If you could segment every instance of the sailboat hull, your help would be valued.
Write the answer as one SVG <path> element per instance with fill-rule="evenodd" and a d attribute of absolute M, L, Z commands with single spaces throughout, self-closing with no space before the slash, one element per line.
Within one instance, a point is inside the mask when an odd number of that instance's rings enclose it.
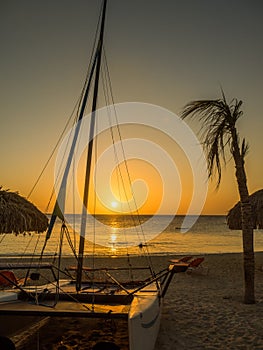
<path fill-rule="evenodd" d="M 129 333 L 129 350 L 153 350 L 155 345 L 159 330 L 160 326 L 161 313 L 162 309 L 162 298 L 159 297 L 158 292 L 153 290 L 151 292 L 148 287 L 147 290 L 142 290 L 139 295 L 135 296 L 130 309 L 128 321 Z"/>
<path fill-rule="evenodd" d="M 162 304 L 162 300 L 159 296 L 156 283 L 152 283 L 134 294 L 132 299 L 127 302 L 127 297 L 124 295 L 105 295 L 105 300 L 110 300 L 112 304 L 104 305 L 102 298 L 98 298 L 99 303 L 93 306 L 93 312 L 82 307 L 84 300 L 81 299 L 78 303 L 61 299 L 56 305 L 51 306 L 51 301 L 45 298 L 45 305 L 31 303 L 26 300 L 24 301 L 17 297 L 19 293 L 13 292 L 2 292 L 2 299 L 0 305 L 0 336 L 11 337 L 32 324 L 38 322 L 44 317 L 77 317 L 81 323 L 81 319 L 103 318 L 106 319 L 121 319 L 126 320 L 128 334 L 127 347 L 130 350 L 153 350 L 159 330 Z M 64 281 L 64 288 L 68 287 L 72 288 L 72 283 Z M 85 297 L 85 293 L 83 293 L 82 299 Z M 84 304 L 88 306 L 89 302 Z M 123 299 L 124 303 L 120 302 Z M 51 293 L 46 295 L 53 295 Z"/>

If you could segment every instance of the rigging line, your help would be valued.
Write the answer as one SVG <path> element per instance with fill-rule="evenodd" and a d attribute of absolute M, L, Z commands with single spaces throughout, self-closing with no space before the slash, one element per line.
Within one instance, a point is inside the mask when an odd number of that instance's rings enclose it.
<path fill-rule="evenodd" d="M 95 52 L 98 40 L 99 34 L 98 36 L 99 30 L 100 20 L 102 11 L 101 9 L 100 12 L 99 17 L 98 19 L 96 29 L 91 52 L 89 64 L 87 72 L 83 86 L 81 94 L 81 97 L 78 102 L 78 106 L 76 120 L 77 122 L 77 116 L 79 115 L 81 104 L 82 99 L 84 95 L 91 71 L 92 64 L 94 56 L 95 56 Z M 101 4 L 101 8 L 102 10 L 102 5 Z"/>
<path fill-rule="evenodd" d="M 33 251 L 31 263 L 33 262 L 33 259 L 35 255 L 36 250 L 40 240 L 40 234 L 38 234 L 37 241 L 35 245 L 34 251 Z"/>
<path fill-rule="evenodd" d="M 121 143 L 121 147 L 122 151 L 126 170 L 129 181 L 130 187 L 131 185 L 131 180 L 128 168 L 127 162 L 125 156 L 125 152 L 123 147 L 121 134 L 118 121 L 117 113 L 114 101 L 112 85 L 110 76 L 109 69 L 105 52 L 104 45 L 103 47 L 103 52 L 108 79 L 111 97 L 113 104 L 114 113 L 116 122 L 117 129 Z M 142 226 L 142 222 L 140 217 L 139 212 L 132 187 L 131 186 L 132 193 L 132 197 L 134 201 L 135 207 L 136 209 L 137 219 L 139 223 L 140 230 L 142 234 L 144 241 L 144 243 L 146 243 L 146 239 Z M 155 273 L 151 257 L 150 256 L 148 247 L 146 244 L 145 249 L 147 253 L 147 260 L 148 260 L 151 271 L 152 274 L 155 275 Z M 134 223 L 137 232 L 137 229 L 136 222 L 134 222 Z M 131 218 L 135 220 L 133 217 Z"/>
<path fill-rule="evenodd" d="M 116 125 L 118 132 L 124 161 L 126 170 L 126 172 L 131 189 L 132 189 L 131 182 L 132 184 L 129 171 L 126 158 L 125 153 L 123 146 L 121 132 L 120 133 L 119 123 L 117 118 L 117 114 L 113 97 L 111 81 L 105 52 L 105 48 L 104 50 L 104 57 L 106 70 L 108 77 L 110 93 L 111 93 L 112 104 L 114 108 L 115 117 L 116 121 Z M 136 203 L 134 192 L 132 190 L 132 196 L 136 210 L 136 211 L 138 218 L 137 218 L 140 225 L 141 225 L 141 222 L 139 214 L 138 207 Z M 125 193 L 125 188 L 122 173 L 120 169 L 118 156 L 116 150 L 115 152 L 117 160 L 117 164 L 118 170 L 122 179 L 122 183 L 124 191 Z M 113 146 L 115 140 L 112 125 L 111 127 L 111 131 Z M 137 222 L 134 221 L 134 226 L 136 227 Z M 128 197 L 126 193 L 126 199 L 128 203 Z M 109 113 L 109 118 L 110 120 L 111 113 Z M 130 211 L 132 211 L 130 205 L 129 207 Z M 144 241 L 145 239 L 144 235 L 143 233 Z M 140 238 L 139 234 L 138 237 Z"/>
<path fill-rule="evenodd" d="M 90 311 L 92 310 L 85 304 L 81 303 L 78 299 L 73 297 L 73 295 L 67 292 L 60 286 L 58 286 L 59 291 L 63 294 L 68 296 L 69 298 L 70 299 L 77 303 L 87 310 Z M 50 280 L 43 274 L 41 274 L 41 277 L 50 284 L 54 286 L 55 287 L 57 287 L 57 283 Z M 47 307 L 50 307 L 50 305 L 40 304 Z"/>
<path fill-rule="evenodd" d="M 87 84 L 88 78 L 90 74 L 92 58 L 94 55 L 96 38 L 98 38 L 99 24 L 100 22 L 101 12 L 97 23 L 95 35 L 95 39 L 93 42 L 93 46 L 91 52 L 91 56 L 86 76 L 84 85 L 83 87 L 79 98 L 75 104 L 72 112 L 69 117 L 63 130 L 49 157 L 44 166 L 33 186 L 27 196 L 29 199 L 35 189 L 41 178 L 47 167 L 55 152 L 58 147 L 58 146 L 61 141 L 62 137 L 63 137 L 71 119 L 77 107 L 77 112 L 79 112 L 79 110 L 84 93 L 86 84 Z M 75 121 L 77 117 L 75 115 Z"/>
<path fill-rule="evenodd" d="M 76 179 L 75 174 L 76 169 L 75 156 L 73 158 L 73 190 L 72 188 L 73 196 L 73 214 L 73 236 L 74 242 L 73 247 L 74 245 L 74 251 L 75 251 L 77 246 L 76 241 L 76 222 L 75 217 L 76 213 L 75 202 L 75 195 L 76 197 L 75 190 L 75 183 Z M 77 146 L 78 148 L 78 145 Z"/>
<path fill-rule="evenodd" d="M 113 145 L 115 161 L 116 165 L 117 163 L 117 168 L 120 175 L 118 177 L 118 172 L 116 177 L 117 181 L 117 185 L 120 201 L 122 202 L 121 188 L 120 181 L 120 176 L 122 175 L 119 168 L 120 167 L 116 148 L 115 146 L 113 129 L 111 120 L 111 116 L 110 101 L 109 92 L 107 84 L 107 76 L 105 64 L 105 50 L 104 50 L 103 71 L 103 76 L 102 74 L 103 82 L 103 89 L 108 113 L 110 128 L 111 137 Z M 122 228 L 122 230 L 126 244 L 125 246 L 126 248 L 126 254 L 128 262 L 128 266 L 130 267 L 130 272 L 131 280 L 133 280 L 132 264 L 131 263 L 129 255 L 128 242 L 125 228 Z M 126 202 L 127 200 L 127 193 L 126 195 Z M 124 190 L 125 192 L 125 187 Z"/>
<path fill-rule="evenodd" d="M 62 167 L 63 161 L 65 158 L 66 153 L 69 145 L 69 141 L 74 129 L 74 124 L 75 126 L 78 121 L 79 109 L 84 95 L 89 76 L 90 75 L 92 58 L 94 55 L 94 44 L 93 47 L 91 56 L 88 69 L 83 87 L 82 88 L 80 96 L 76 103 L 69 119 L 67 122 L 66 126 L 64 128 L 63 132 L 58 141 L 56 145 L 56 147 L 53 151 L 52 155 L 50 158 L 52 157 L 65 132 L 69 124 L 69 122 L 73 115 L 75 110 L 77 109 L 74 119 L 73 126 L 70 131 L 70 136 L 68 137 L 67 144 L 65 148 L 65 151 L 62 158 L 58 171 L 58 175 L 55 181 L 51 195 L 46 208 L 46 212 L 47 212 L 55 192 L 55 188 L 59 180 L 62 176 Z M 40 176 L 41 177 L 42 173 Z"/>
<path fill-rule="evenodd" d="M 62 176 L 62 170 L 63 160 L 65 159 L 66 153 L 68 149 L 70 137 L 69 135 L 63 156 L 59 166 L 58 173 L 57 177 L 56 177 L 50 197 L 46 207 L 45 212 L 47 213 L 51 202 L 54 195 L 56 191 L 55 189 L 59 181 L 59 180 Z M 49 161 L 50 161 L 55 152 L 56 148 L 57 149 L 60 142 L 65 133 L 66 130 L 69 124 L 69 122 L 73 115 L 76 108 L 76 104 L 75 103 L 74 109 L 58 141 L 46 165 L 47 166 Z M 72 135 L 74 128 L 73 126 L 70 131 L 70 135 Z M 78 101 L 77 104 L 82 99 L 82 94 Z M 44 168 L 39 178 L 40 180 L 40 178 L 43 173 L 45 169 Z M 75 120 L 76 120 L 76 115 L 74 119 Z M 72 124 L 74 125 L 75 122 Z"/>
<path fill-rule="evenodd" d="M 91 52 L 88 69 L 87 68 L 87 72 L 83 86 L 81 94 L 81 97 L 78 102 L 78 106 L 76 120 L 77 122 L 77 117 L 79 114 L 81 103 L 83 97 L 88 83 L 89 77 L 91 73 L 91 70 L 93 59 L 94 58 L 96 49 L 97 43 L 99 39 L 99 35 L 100 21 L 102 14 L 102 10 L 103 4 L 101 4 L 101 7 L 97 22 L 96 29 L 95 33 L 92 47 Z"/>
<path fill-rule="evenodd" d="M 55 180 L 55 181 L 51 195 L 46 208 L 46 212 L 47 212 L 53 197 L 56 191 L 56 187 L 58 183 L 63 175 L 63 170 L 62 168 L 63 162 L 65 158 L 66 154 L 68 150 L 69 143 L 70 137 L 68 137 L 67 142 L 67 144 L 64 150 L 63 156 L 60 163 L 58 171 L 58 174 Z M 74 128 L 72 128 L 70 132 L 71 135 L 72 133 Z"/>
<path fill-rule="evenodd" d="M 57 197 L 53 210 L 49 225 L 46 234 L 46 239 L 43 246 L 41 254 L 44 252 L 47 242 L 50 237 L 54 227 L 57 217 L 62 215 L 62 220 L 64 220 L 62 212 L 64 211 L 64 207 L 65 203 L 66 195 L 65 191 L 67 186 L 67 181 L 71 165 L 72 159 L 73 158 L 77 140 L 79 135 L 80 127 L 80 123 L 82 120 L 85 112 L 90 90 L 90 86 L 92 82 L 93 73 L 94 73 L 96 68 L 96 76 L 97 78 L 99 71 L 99 65 L 101 55 L 98 49 L 101 51 L 102 39 L 102 30 L 97 40 L 97 45 L 98 47 L 95 52 L 94 56 L 92 60 L 91 69 L 87 82 L 87 86 L 85 86 L 85 91 L 81 102 L 81 106 L 78 117 L 78 122 L 75 130 L 74 135 L 70 149 L 69 154 Z M 104 28 L 104 20 L 105 16 L 106 2 L 104 2 L 103 9 L 103 14 L 101 28 Z M 80 252 L 83 244 L 81 237 L 80 238 L 79 250 Z M 96 104 L 93 97 L 92 113 L 97 108 L 93 108 Z M 96 78 L 94 87 L 97 88 L 98 82 Z M 59 204 L 59 200 L 62 204 L 62 208 Z M 78 262 L 79 268 L 82 262 Z M 92 143 L 90 141 L 90 146 Z M 91 150 L 89 146 L 89 151 Z"/>
<path fill-rule="evenodd" d="M 93 185 L 94 191 L 93 212 L 94 216 L 93 223 L 93 236 L 92 255 L 92 265 L 94 269 L 95 267 L 95 260 L 96 240 L 96 223 L 97 203 L 97 197 L 96 193 L 97 183 L 97 175 L 96 160 L 94 163 L 94 178 L 93 176 L 94 182 L 94 187 Z M 95 136 L 94 156 L 95 161 L 98 157 L 98 137 L 99 139 L 98 130 L 98 124 L 99 120 L 97 117 L 95 124 L 96 131 L 95 132 L 96 138 Z M 94 275 L 93 273 L 92 279 L 92 283 L 94 283 Z M 103 79 L 103 73 L 102 75 L 102 86 L 104 82 Z"/>
<path fill-rule="evenodd" d="M 57 242 L 55 249 L 54 250 L 53 259 L 52 263 L 55 264 L 57 256 L 58 256 L 59 244 L 59 240 L 56 240 L 56 244 Z M 44 255 L 41 255 L 41 260 L 43 256 Z"/>
<path fill-rule="evenodd" d="M 76 217 L 75 219 L 76 211 L 76 201 L 75 203 L 76 193 L 75 185 L 76 181 L 76 176 L 75 176 L 77 171 L 76 168 L 76 164 L 75 155 L 73 155 L 72 162 L 73 171 L 72 172 L 72 195 L 73 199 L 72 200 L 73 206 L 72 210 L 73 212 L 72 225 L 71 225 L 73 229 L 73 238 L 74 242 L 73 244 L 67 227 L 68 234 L 67 236 L 68 238 L 68 242 L 72 251 L 76 258 L 77 241 L 76 238 Z M 79 137 L 76 144 L 76 154 L 78 154 L 78 150 L 80 142 L 80 137 Z"/>
<path fill-rule="evenodd" d="M 105 60 L 103 60 L 103 88 L 104 95 L 107 107 L 109 121 L 110 123 L 111 137 L 113 145 L 115 162 L 117 165 L 117 169 L 119 165 L 118 155 L 117 154 L 116 147 L 114 147 L 115 144 L 113 134 L 113 129 L 111 121 L 111 117 L 110 100 L 107 83 L 107 77 L 105 65 Z M 126 253 L 128 264 L 130 268 L 130 272 L 131 280 L 133 280 L 132 265 L 130 259 L 128 246 L 128 242 L 126 233 L 126 229 L 127 228 L 123 227 L 124 238 L 126 243 L 125 245 L 126 249 Z M 122 201 L 121 189 L 120 180 L 120 176 L 116 176 L 118 192 L 121 203 Z M 104 50 L 104 54 L 105 56 L 105 52 Z"/>
<path fill-rule="evenodd" d="M 83 98 L 87 81 L 89 74 L 91 63 L 90 61 L 90 63 L 87 75 L 85 82 L 85 83 L 82 89 L 81 94 L 78 101 L 77 100 L 78 108 L 78 109 L 74 119 L 73 127 L 71 128 L 69 138 L 68 136 L 67 142 L 60 165 L 58 170 L 58 174 L 54 184 L 52 192 L 46 208 L 46 212 L 47 212 L 50 205 L 52 199 L 55 193 L 55 190 L 56 186 L 63 175 L 63 170 L 62 166 L 67 152 L 69 148 L 69 144 L 71 136 L 75 130 L 74 125 L 76 125 L 76 124 L 78 120 L 79 111 L 79 107 Z M 76 104 L 75 103 L 74 109 L 71 115 L 72 116 L 76 108 Z"/>
<path fill-rule="evenodd" d="M 30 264 L 34 263 L 33 262 L 34 257 L 36 252 L 36 250 L 40 240 L 40 234 L 38 234 L 37 240 L 34 251 L 33 250 L 32 258 Z M 40 260 L 39 262 L 39 266 L 41 264 Z"/>
<path fill-rule="evenodd" d="M 97 175 L 96 162 L 94 162 L 94 191 L 93 212 L 94 217 L 93 224 L 93 266 L 95 266 L 95 262 L 94 257 L 96 240 L 96 236 L 95 232 L 96 228 L 96 219 L 97 201 L 96 189 L 97 185 Z M 98 151 L 98 135 L 95 139 L 94 156 L 95 159 L 97 159 Z M 97 135 L 98 127 L 98 123 L 96 123 L 96 133 Z M 88 208 L 87 209 L 88 211 Z"/>
<path fill-rule="evenodd" d="M 58 266 L 57 277 L 56 292 L 55 305 L 58 302 L 59 298 L 59 280 L 60 276 L 61 262 L 62 251 L 63 243 L 64 234 L 65 230 L 64 229 L 65 225 L 63 221 L 61 228 L 60 235 L 59 251 L 58 262 L 57 268 Z"/>
<path fill-rule="evenodd" d="M 77 255 L 76 249 L 73 244 L 72 241 L 71 236 L 70 238 L 70 233 L 67 226 L 65 225 L 67 224 L 64 224 L 65 234 L 70 247 L 76 259 L 78 258 Z"/>
<path fill-rule="evenodd" d="M 75 118 L 75 126 L 79 121 L 80 123 L 79 116 L 80 112 L 79 110 L 83 100 L 86 88 L 89 83 L 89 78 L 91 73 L 93 61 L 92 58 L 94 58 L 94 49 L 95 45 L 93 44 L 92 54 L 90 60 L 88 70 L 84 84 L 82 90 L 81 95 L 78 101 L 78 107 L 77 112 Z M 56 187 L 57 182 L 59 181 L 59 177 L 63 176 L 62 173 L 62 167 L 63 161 L 65 158 L 66 153 L 68 149 L 69 145 L 70 138 L 73 132 L 74 128 L 73 126 L 70 132 L 71 135 L 68 138 L 67 143 L 60 166 L 59 171 L 58 169 L 58 174 L 60 173 L 62 175 L 58 175 L 55 184 Z M 77 144 L 77 148 L 80 142 L 80 139 L 78 137 Z M 52 196 L 54 195 L 55 189 L 56 188 L 54 187 L 53 193 Z M 52 198 L 51 196 L 48 207 Z M 96 34 L 97 36 L 97 31 Z M 73 157 L 74 159 L 74 154 Z"/>
<path fill-rule="evenodd" d="M 28 248 L 32 241 L 33 237 L 33 235 L 31 235 L 30 239 L 23 252 L 20 257 L 20 262 L 25 255 Z"/>
<path fill-rule="evenodd" d="M 109 120 L 110 124 L 111 136 L 113 144 L 114 145 L 115 145 L 113 132 L 113 129 L 111 121 L 111 110 L 109 106 L 110 104 L 110 100 L 108 90 L 107 81 L 106 76 L 105 59 L 104 60 L 103 71 L 104 75 L 103 86 L 104 93 L 107 106 Z M 129 252 L 127 236 L 125 226 L 122 230 L 124 236 L 125 242 L 127 262 L 128 262 L 130 276 L 130 280 L 134 280 L 132 265 Z M 121 191 L 120 178 L 122 175 L 120 169 L 118 157 L 116 149 L 116 147 L 114 147 L 115 163 L 117 164 L 117 168 L 118 170 L 116 178 L 117 178 L 117 186 L 119 194 L 120 201 L 122 202 L 122 198 Z M 126 197 L 126 201 L 128 201 L 127 197 L 127 193 L 125 193 Z M 104 52 L 104 58 L 105 58 L 105 50 Z M 123 186 L 124 187 L 124 191 L 125 191 L 125 187 Z"/>
<path fill-rule="evenodd" d="M 52 151 L 41 172 L 40 173 L 35 183 L 31 189 L 27 196 L 29 199 L 35 189 L 40 180 L 48 165 L 59 145 L 63 137 L 71 119 L 75 111 L 76 107 L 79 102 L 80 101 L 77 101 L 70 116 L 67 121 L 65 126 L 61 134 Z"/>
<path fill-rule="evenodd" d="M 115 144 L 115 140 L 113 128 L 111 120 L 111 110 L 109 106 L 107 106 L 108 116 L 109 117 L 110 129 L 111 137 L 114 151 L 115 161 L 116 165 L 117 163 L 118 174 L 119 172 L 119 177 L 117 176 L 117 184 L 119 191 L 119 196 L 121 199 L 120 188 L 121 188 L 120 183 L 120 179 L 121 177 L 122 187 L 123 189 L 125 194 L 125 198 L 128 203 L 128 196 L 125 188 L 123 176 L 120 167 L 120 163 L 117 150 Z M 110 105 L 110 100 L 108 87 L 106 83 L 103 86 L 104 90 L 105 98 L 107 101 L 108 105 Z M 104 73 L 107 77 L 107 67 L 105 66 L 106 58 L 105 49 L 104 52 L 104 63 L 105 71 Z M 128 204 L 130 212 L 132 212 L 132 210 L 129 204 Z M 122 142 L 122 140 L 120 136 L 118 141 Z M 125 160 L 125 155 L 123 151 L 123 157 Z M 108 75 L 108 79 L 110 79 L 109 74 Z M 107 80 L 105 76 L 105 83 Z M 114 106 L 114 101 L 112 102 L 113 106 Z"/>
<path fill-rule="evenodd" d="M 96 242 L 96 212 L 97 200 L 96 191 L 97 177 L 96 175 L 97 171 L 96 166 L 96 162 L 94 162 L 94 175 L 93 180 L 94 178 L 94 184 L 93 186 L 94 190 L 93 192 L 94 196 L 93 207 L 93 220 L 92 218 L 93 226 L 93 235 L 92 256 L 92 264 L 93 270 L 95 267 L 95 252 L 96 246 L 95 248 Z M 98 154 L 98 121 L 98 117 L 95 123 L 95 125 L 96 130 L 95 135 L 97 135 L 95 138 L 95 144 L 93 154 L 94 154 L 94 158 L 96 161 Z M 95 276 L 94 272 L 92 272 L 91 277 L 92 286 L 94 289 L 95 285 Z M 95 302 L 95 293 L 93 293 L 92 298 L 92 309 L 94 312 Z M 87 210 L 88 212 L 88 207 Z"/>
<path fill-rule="evenodd" d="M 81 226 L 80 232 L 81 232 L 79 244 L 79 256 L 77 272 L 76 290 L 79 291 L 81 288 L 82 271 L 83 259 L 83 254 L 84 250 L 85 240 L 84 234 L 86 229 L 86 222 L 87 218 L 86 211 L 86 207 L 88 207 L 89 198 L 88 196 L 90 181 L 90 174 L 92 158 L 92 154 L 93 142 L 95 127 L 95 119 L 97 107 L 99 84 L 99 80 L 101 64 L 102 49 L 104 34 L 105 21 L 107 1 L 104 0 L 102 10 L 99 39 L 96 52 L 96 56 L 94 61 L 95 77 L 93 93 L 92 109 L 92 113 L 90 123 L 89 140 L 86 164 L 85 178 L 83 200 Z M 86 100 L 83 100 L 83 108 L 85 108 Z M 89 90 L 86 91 L 88 94 Z"/>
<path fill-rule="evenodd" d="M 74 155 L 76 144 L 77 143 L 80 130 L 81 123 L 86 109 L 86 106 L 90 91 L 90 87 L 92 82 L 93 74 L 96 68 L 96 78 L 98 74 L 98 66 L 99 66 L 97 61 L 100 61 L 100 55 L 97 49 L 95 55 L 93 58 L 90 75 L 88 81 L 83 98 L 81 104 L 81 109 L 78 116 L 78 122 L 76 126 L 73 138 L 65 168 L 60 186 L 59 191 L 57 198 L 50 221 L 48 229 L 46 235 L 46 241 L 49 239 L 54 227 L 55 222 L 58 216 L 57 209 L 64 211 L 64 208 L 66 196 L 65 189 L 66 191 L 68 177 L 69 173 L 71 167 L 72 159 Z M 95 80 L 95 86 L 97 87 L 99 81 Z M 96 108 L 95 108 L 93 102 L 92 111 L 94 112 Z M 101 46 L 100 41 L 98 41 L 98 47 Z M 45 243 L 42 250 L 44 251 L 46 243 Z M 59 200 L 63 207 L 59 206 Z M 92 143 L 92 139 L 89 144 L 91 147 Z M 89 154 L 91 150 L 89 146 Z M 81 245 L 83 240 L 80 240 Z M 90 120 L 93 121 L 93 119 Z"/>
<path fill-rule="evenodd" d="M 109 117 L 110 129 L 111 138 L 113 146 L 115 161 L 118 171 L 117 173 L 119 173 L 119 178 L 117 175 L 117 180 L 119 192 L 121 187 L 120 184 L 120 178 L 123 190 L 125 194 L 125 198 L 128 203 L 129 203 L 128 197 L 125 185 L 124 183 L 124 179 L 120 168 L 120 163 L 117 150 L 116 148 L 115 141 L 114 133 L 111 118 L 111 110 L 109 106 L 107 106 L 108 116 Z M 106 91 L 105 92 L 105 97 L 107 98 L 108 102 L 108 104 L 110 104 L 109 93 L 108 95 L 107 85 L 103 86 Z M 130 212 L 132 212 L 132 210 L 129 204 L 128 205 Z M 125 159 L 125 154 L 123 154 L 123 158 Z M 122 142 L 122 139 L 120 139 L 120 142 Z M 107 82 L 106 78 L 105 79 Z M 113 104 L 114 106 L 114 101 Z M 121 199 L 121 194 L 120 197 Z"/>
<path fill-rule="evenodd" d="M 40 234 L 38 234 L 36 243 L 34 249 L 34 250 L 31 257 L 29 265 L 29 268 L 27 270 L 27 274 L 28 276 L 31 268 L 31 266 L 33 263 L 34 258 L 37 247 L 39 243 L 40 238 Z M 21 260 L 22 258 L 24 256 L 21 256 Z M 39 264 L 40 266 L 40 261 Z"/>
<path fill-rule="evenodd" d="M 94 57 L 95 45 L 95 40 L 94 41 L 92 51 L 90 59 L 89 65 L 84 83 L 82 89 L 80 96 L 77 102 L 74 107 L 73 111 L 68 122 L 63 131 L 64 132 L 67 127 L 72 116 L 77 106 L 77 111 L 75 116 L 73 125 L 77 123 L 81 104 L 83 99 L 88 82 L 90 74 L 92 67 L 92 62 L 93 62 L 92 58 Z M 47 213 L 50 204 L 55 192 L 55 187 L 56 185 L 59 181 L 59 177 L 63 176 L 62 175 L 62 167 L 63 161 L 65 158 L 66 152 L 68 148 L 69 144 L 70 136 L 69 136 L 65 150 L 58 172 L 58 175 L 56 180 L 55 181 L 54 187 L 50 198 L 47 206 L 46 211 Z M 57 147 L 61 140 L 63 135 L 61 135 L 61 136 L 57 143 L 56 147 Z M 74 127 L 72 127 L 70 133 L 72 135 Z M 98 28 L 97 28 L 95 36 L 96 39 L 97 36 Z M 80 142 L 78 139 L 78 143 Z"/>
<path fill-rule="evenodd" d="M 131 187 L 132 182 L 131 180 L 127 162 L 123 145 L 123 142 L 119 126 L 119 124 L 117 116 L 117 112 L 115 107 L 115 103 L 114 101 L 112 87 L 110 75 L 108 67 L 107 60 L 105 52 L 105 48 L 103 52 L 104 53 L 105 65 L 108 78 L 109 86 L 110 93 L 116 122 L 116 126 L 118 133 L 121 146 L 122 153 L 126 170 L 126 173 L 128 178 L 129 184 L 131 188 L 132 196 L 136 210 L 137 215 L 139 224 L 141 225 L 141 222 L 139 214 L 138 207 L 136 202 L 134 193 L 132 190 L 132 185 Z M 113 140 L 114 138 L 114 134 L 112 134 L 113 136 Z M 136 222 L 134 222 L 134 223 L 136 227 Z"/>

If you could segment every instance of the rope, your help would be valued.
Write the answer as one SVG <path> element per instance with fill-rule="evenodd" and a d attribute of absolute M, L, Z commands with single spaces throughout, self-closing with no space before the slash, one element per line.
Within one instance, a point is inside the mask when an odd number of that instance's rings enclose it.
<path fill-rule="evenodd" d="M 65 225 L 63 221 L 61 228 L 60 235 L 59 253 L 58 260 L 57 280 L 56 287 L 56 291 L 55 306 L 59 299 L 59 292 L 60 288 L 59 283 L 60 274 L 61 264 L 61 260 L 63 244 L 63 240 L 65 229 Z"/>
<path fill-rule="evenodd" d="M 134 193 L 132 189 L 132 183 L 128 166 L 123 145 L 121 133 L 114 101 L 112 85 L 106 55 L 104 46 L 103 48 L 103 54 L 105 65 L 105 73 L 108 82 L 110 95 L 106 94 L 108 101 L 111 99 L 114 111 L 114 114 L 116 122 L 116 126 L 121 146 L 122 153 L 124 161 L 125 168 L 132 194 L 132 198 L 136 209 L 136 216 L 139 224 L 140 232 L 143 238 L 144 245 L 143 245 L 145 252 L 146 250 L 146 255 L 150 269 L 152 275 L 155 276 L 155 273 L 152 261 L 150 256 L 148 246 L 144 243 L 146 243 L 146 238 L 142 227 L 142 223 L 139 212 Z M 125 188 L 124 181 L 120 167 L 117 152 L 114 146 L 114 152 L 118 170 L 123 188 L 126 200 L 128 200 L 127 192 Z M 137 228 L 137 223 L 133 215 L 131 217 L 133 221 L 134 226 L 137 233 L 138 238 L 141 239 L 141 237 Z M 113 145 L 115 144 L 115 140 L 111 120 L 110 122 L 110 129 Z M 109 121 L 112 114 L 109 112 Z M 131 208 L 129 204 L 129 208 L 131 212 Z"/>
<path fill-rule="evenodd" d="M 25 256 L 23 255 L 25 255 L 28 248 L 32 241 L 33 237 L 33 235 L 31 235 L 31 237 L 29 241 L 22 254 L 20 258 L 23 259 L 21 258 Z"/>
<path fill-rule="evenodd" d="M 80 96 L 74 106 L 72 113 L 71 113 L 61 134 L 53 149 L 44 166 L 27 196 L 29 199 L 43 175 L 47 167 L 55 153 L 64 135 L 73 116 L 76 109 L 77 107 L 77 116 L 78 114 L 81 103 L 82 98 L 85 90 L 88 79 L 90 73 L 92 58 L 94 56 L 96 39 L 95 41 L 94 39 L 90 59 L 88 68 L 83 87 Z M 98 20 L 95 34 L 95 38 L 99 37 L 98 36 L 99 26 L 101 16 L 101 12 L 100 10 L 100 15 Z M 52 197 L 53 197 L 54 191 L 53 189 L 52 193 Z M 50 204 L 51 200 L 50 198 L 49 202 Z M 75 122 L 76 120 L 76 115 L 75 117 Z"/>
<path fill-rule="evenodd" d="M 68 293 L 64 290 L 58 284 L 58 283 L 53 282 L 48 279 L 45 275 L 41 275 L 41 276 L 47 283 L 52 285 L 58 289 L 59 291 L 65 295 L 66 295 L 75 302 L 76 302 L 82 306 L 86 309 L 90 311 L 91 310 L 87 305 L 83 304 L 77 299 L 72 296 L 73 295 Z M 41 303 L 41 304 L 45 306 L 49 306 L 50 308 L 50 305 L 45 305 Z M 53 307 L 57 304 L 55 303 L 52 307 Z"/>
<path fill-rule="evenodd" d="M 70 247 L 76 259 L 78 259 L 77 253 L 74 245 L 72 242 L 69 231 L 65 223 L 64 224 L 64 232 L 65 234 Z M 74 238 L 75 236 L 75 231 L 74 233 Z"/>
<path fill-rule="evenodd" d="M 41 178 L 51 160 L 55 153 L 65 133 L 71 119 L 73 115 L 77 105 L 80 102 L 78 101 L 77 101 L 70 116 L 67 121 L 65 126 L 58 140 L 53 148 L 53 149 L 45 164 L 31 189 L 28 194 L 26 198 L 30 198 Z"/>

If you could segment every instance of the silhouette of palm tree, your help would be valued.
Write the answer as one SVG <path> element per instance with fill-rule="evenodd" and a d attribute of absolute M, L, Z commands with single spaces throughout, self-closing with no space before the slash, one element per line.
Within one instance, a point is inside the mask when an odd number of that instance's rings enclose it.
<path fill-rule="evenodd" d="M 188 103 L 184 108 L 182 114 L 182 119 L 189 117 L 195 118 L 201 123 L 200 134 L 206 152 L 209 178 L 216 174 L 217 178 L 217 187 L 220 185 L 222 172 L 222 162 L 226 164 L 226 150 L 229 149 L 234 161 L 236 170 L 235 174 L 237 182 L 241 206 L 242 228 L 244 267 L 244 302 L 247 304 L 255 303 L 254 280 L 255 268 L 253 238 L 253 228 L 251 212 L 251 207 L 247 185 L 246 174 L 244 164 L 244 158 L 248 150 L 248 146 L 244 138 L 241 144 L 236 125 L 238 120 L 243 114 L 241 109 L 242 101 L 234 99 L 228 104 L 223 91 L 222 92 L 222 98 L 214 100 L 199 100 Z"/>

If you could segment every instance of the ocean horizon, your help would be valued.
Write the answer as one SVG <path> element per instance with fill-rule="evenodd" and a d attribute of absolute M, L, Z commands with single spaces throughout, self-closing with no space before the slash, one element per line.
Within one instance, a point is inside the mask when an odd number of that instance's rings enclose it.
<path fill-rule="evenodd" d="M 112 256 L 137 255 L 145 254 L 145 248 L 150 255 L 195 254 L 236 253 L 242 252 L 242 234 L 241 230 L 231 230 L 228 228 L 225 215 L 205 215 L 197 216 L 193 215 L 185 217 L 184 215 L 160 215 L 156 216 L 146 215 L 142 215 L 138 217 L 129 215 L 110 215 L 98 214 L 95 219 L 93 216 L 88 216 L 86 226 L 86 236 L 85 255 Z M 45 238 L 45 233 L 39 234 L 33 233 L 31 234 L 21 234 L 16 236 L 12 234 L 0 235 L 0 256 L 19 256 L 35 254 L 40 254 Z M 65 244 L 62 251 L 64 256 L 68 256 L 72 255 L 70 246 L 78 251 L 79 233 L 81 224 L 80 219 L 80 215 L 71 215 L 66 215 L 68 234 L 65 238 Z M 47 255 L 52 255 L 57 253 L 59 244 L 61 225 L 59 219 L 55 225 L 53 233 L 48 241 L 45 253 Z M 254 230 L 255 244 L 255 251 L 263 251 L 263 230 Z M 69 236 L 71 244 L 68 243 Z M 139 229 L 142 225 L 143 230 Z"/>

